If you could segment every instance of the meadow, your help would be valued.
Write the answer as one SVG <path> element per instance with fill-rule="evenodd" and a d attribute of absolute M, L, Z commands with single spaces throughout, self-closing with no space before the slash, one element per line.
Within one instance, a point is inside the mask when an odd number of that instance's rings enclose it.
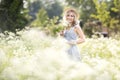
<path fill-rule="evenodd" d="M 83 43 L 78 45 L 81 55 L 81 61 L 75 61 L 69 58 L 66 52 L 65 51 L 68 47 L 69 46 L 65 44 L 65 40 L 61 37 L 60 36 L 56 37 L 52 37 L 45 34 L 41 31 L 37 29 L 26 29 L 28 30 L 18 31 L 16 36 L 14 33 L 9 32 L 5 32 L 5 34 L 0 33 L 0 80 L 120 80 L 120 61 L 119 63 L 120 57 L 120 41 L 112 38 L 102 38 L 104 37 L 98 38 L 86 38 L 86 41 Z"/>

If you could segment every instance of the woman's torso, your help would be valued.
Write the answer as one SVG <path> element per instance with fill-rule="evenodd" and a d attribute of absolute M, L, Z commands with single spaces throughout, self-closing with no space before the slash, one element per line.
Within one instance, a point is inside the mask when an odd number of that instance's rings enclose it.
<path fill-rule="evenodd" d="M 65 30 L 65 32 L 64 36 L 66 40 L 71 41 L 72 40 L 76 40 L 77 39 L 77 35 L 75 31 L 75 26 L 74 26 L 69 29 Z"/>

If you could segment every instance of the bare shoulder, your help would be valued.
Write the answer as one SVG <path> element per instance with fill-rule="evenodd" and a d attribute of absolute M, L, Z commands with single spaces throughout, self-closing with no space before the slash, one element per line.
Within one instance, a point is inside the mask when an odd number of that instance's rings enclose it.
<path fill-rule="evenodd" d="M 79 25 L 75 25 L 75 30 L 77 31 L 81 31 L 82 30 L 80 26 Z"/>

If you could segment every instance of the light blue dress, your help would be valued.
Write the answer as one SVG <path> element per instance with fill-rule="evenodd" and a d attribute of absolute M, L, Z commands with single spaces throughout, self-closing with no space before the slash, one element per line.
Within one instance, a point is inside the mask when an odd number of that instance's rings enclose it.
<path fill-rule="evenodd" d="M 78 49 L 76 45 L 70 45 L 70 47 L 67 51 L 67 52 L 70 56 L 72 59 L 76 60 L 80 60 L 80 54 Z M 65 31 L 64 36 L 67 41 L 76 40 L 78 36 L 77 35 L 74 30 L 75 27 L 71 27 L 70 29 Z"/>

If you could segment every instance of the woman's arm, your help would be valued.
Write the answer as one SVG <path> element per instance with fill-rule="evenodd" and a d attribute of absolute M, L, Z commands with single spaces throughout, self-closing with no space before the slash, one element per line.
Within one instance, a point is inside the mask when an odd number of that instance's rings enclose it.
<path fill-rule="evenodd" d="M 80 26 L 78 25 L 76 25 L 75 28 L 75 30 L 79 37 L 76 42 L 76 44 L 79 44 L 85 41 L 85 36 Z"/>

